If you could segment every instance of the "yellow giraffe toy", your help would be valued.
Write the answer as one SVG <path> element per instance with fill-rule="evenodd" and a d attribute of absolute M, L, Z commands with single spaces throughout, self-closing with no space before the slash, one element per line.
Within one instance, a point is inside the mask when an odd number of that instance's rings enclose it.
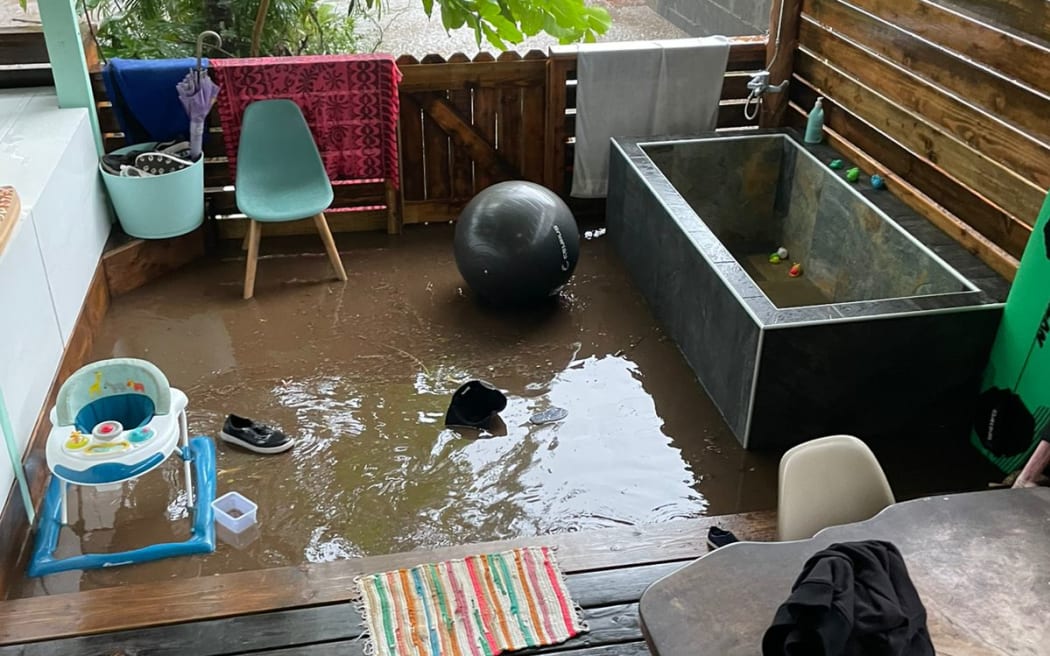
<path fill-rule="evenodd" d="M 94 380 L 93 384 L 89 388 L 89 396 L 98 396 L 102 394 L 102 374 L 99 370 L 94 373 Z"/>

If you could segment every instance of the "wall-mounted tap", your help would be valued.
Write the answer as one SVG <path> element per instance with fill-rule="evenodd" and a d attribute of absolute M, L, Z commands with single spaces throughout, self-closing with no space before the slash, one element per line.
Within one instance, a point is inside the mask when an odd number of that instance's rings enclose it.
<path fill-rule="evenodd" d="M 770 72 L 766 70 L 755 74 L 748 83 L 747 87 L 752 94 L 759 95 L 766 93 L 774 93 L 783 92 L 788 85 L 789 80 L 785 80 L 777 85 L 769 85 Z"/>
<path fill-rule="evenodd" d="M 777 93 L 784 92 L 790 82 L 787 78 L 777 85 L 769 85 L 770 72 L 766 70 L 757 73 L 749 80 L 747 87 L 750 91 L 744 107 L 744 115 L 747 120 L 754 120 L 757 116 L 762 96 L 766 93 Z"/>

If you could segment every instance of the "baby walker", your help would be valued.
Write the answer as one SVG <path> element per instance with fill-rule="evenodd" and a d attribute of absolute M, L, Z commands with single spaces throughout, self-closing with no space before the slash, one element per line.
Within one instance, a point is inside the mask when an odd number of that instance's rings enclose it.
<path fill-rule="evenodd" d="M 36 541 L 27 573 L 31 576 L 42 576 L 63 571 L 100 568 L 155 560 L 175 556 L 213 552 L 215 544 L 212 503 L 215 495 L 215 447 L 206 436 L 189 439 L 185 411 L 188 401 L 184 392 L 170 387 L 165 375 L 151 362 L 121 357 L 86 365 L 70 376 L 61 387 L 49 416 L 53 426 L 46 442 L 46 462 L 53 475 L 41 509 Z M 53 556 L 62 526 L 68 523 L 67 485 L 106 486 L 134 479 L 155 469 L 176 451 L 183 458 L 188 504 L 194 511 L 191 539 L 183 542 L 156 544 L 128 551 L 103 554 L 86 554 L 60 559 Z M 196 476 L 196 497 L 192 480 Z"/>

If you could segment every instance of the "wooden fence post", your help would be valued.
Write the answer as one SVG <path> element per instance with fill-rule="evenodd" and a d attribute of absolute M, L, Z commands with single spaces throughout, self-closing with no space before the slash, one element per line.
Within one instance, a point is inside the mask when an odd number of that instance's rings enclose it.
<path fill-rule="evenodd" d="M 569 136 L 566 131 L 567 80 L 569 71 L 576 66 L 575 50 L 551 47 L 547 67 L 547 112 L 545 146 L 544 186 L 562 196 L 566 194 L 565 184 L 566 156 L 565 141 Z"/>
<path fill-rule="evenodd" d="M 769 85 L 776 85 L 785 80 L 790 80 L 793 74 L 795 55 L 799 42 L 798 38 L 801 20 L 802 0 L 772 0 L 770 14 L 770 32 L 767 44 L 766 66 L 770 74 Z M 784 126 L 788 100 L 788 88 L 780 92 L 763 94 L 760 122 L 761 128 Z"/>

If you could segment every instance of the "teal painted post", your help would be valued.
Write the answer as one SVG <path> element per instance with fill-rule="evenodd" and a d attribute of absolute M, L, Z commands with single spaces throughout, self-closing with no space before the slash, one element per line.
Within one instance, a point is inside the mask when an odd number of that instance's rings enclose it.
<path fill-rule="evenodd" d="M 38 0 L 38 6 L 55 84 L 59 108 L 86 108 L 99 155 L 103 154 L 103 143 L 81 36 L 78 13 L 75 4 L 76 0 Z"/>
<path fill-rule="evenodd" d="M 16 443 L 16 438 L 3 397 L 2 390 L 0 390 L 0 431 L 3 435 L 12 468 L 15 474 L 27 516 L 30 526 L 34 523 L 35 513 L 23 466 L 22 455 Z"/>

